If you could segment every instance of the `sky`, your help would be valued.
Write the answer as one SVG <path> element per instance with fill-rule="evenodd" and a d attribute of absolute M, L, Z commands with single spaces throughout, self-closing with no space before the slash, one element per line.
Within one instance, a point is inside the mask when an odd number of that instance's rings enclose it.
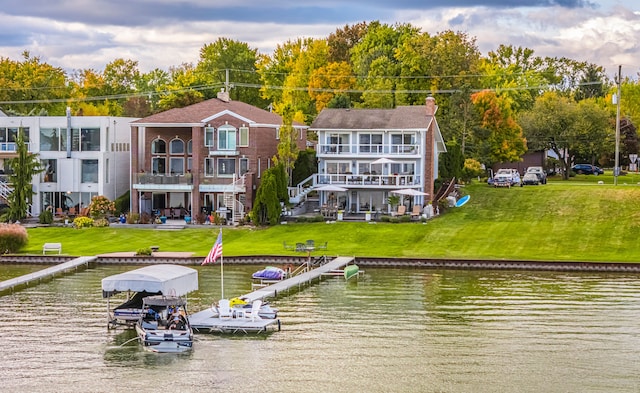
<path fill-rule="evenodd" d="M 624 75 L 636 78 L 640 68 L 640 1 L 634 0 L 328 0 L 231 0 L 3 0 L 0 9 L 0 56 L 20 61 L 25 50 L 47 63 L 68 71 L 90 68 L 101 72 L 105 65 L 118 58 L 137 60 L 140 71 L 147 72 L 155 68 L 165 69 L 185 63 L 198 63 L 200 48 L 222 37 L 244 42 L 261 53 L 272 54 L 277 45 L 302 37 L 325 38 L 337 29 L 352 24 L 377 20 L 387 24 L 408 23 L 432 35 L 446 30 L 461 31 L 476 39 L 476 43 L 483 56 L 503 44 L 531 48 L 537 56 L 566 57 L 603 66 L 609 76 L 614 76 L 620 64 Z"/>

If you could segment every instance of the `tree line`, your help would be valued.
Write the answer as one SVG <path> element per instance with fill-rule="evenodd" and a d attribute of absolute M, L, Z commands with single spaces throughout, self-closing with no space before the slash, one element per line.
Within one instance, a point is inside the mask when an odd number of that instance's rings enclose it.
<path fill-rule="evenodd" d="M 25 51 L 19 61 L 0 57 L 0 107 L 7 115 L 64 115 L 68 105 L 74 115 L 103 115 L 144 117 L 157 112 L 193 104 L 213 97 L 224 87 L 232 98 L 262 108 L 268 108 L 295 121 L 310 124 L 324 107 L 389 108 L 401 105 L 424 105 L 427 96 L 434 96 L 439 107 L 437 118 L 443 135 L 449 146 L 456 146 L 470 168 L 518 160 L 528 150 L 554 150 L 564 162 L 583 161 L 607 166 L 613 162 L 616 110 L 611 98 L 616 89 L 616 81 L 608 79 L 603 66 L 563 57 L 539 57 L 532 49 L 503 44 L 483 57 L 473 36 L 450 30 L 431 34 L 409 24 L 389 24 L 373 21 L 343 26 L 324 38 L 299 38 L 279 44 L 272 54 L 262 54 L 245 43 L 222 37 L 202 46 L 197 64 L 183 63 L 164 70 L 157 68 L 145 73 L 140 71 L 136 60 L 119 58 L 105 65 L 104 70 L 82 69 L 66 72 Z M 637 152 L 635 125 L 640 119 L 640 86 L 637 81 L 627 78 L 621 81 L 622 137 L 622 163 L 628 162 L 628 154 Z"/>

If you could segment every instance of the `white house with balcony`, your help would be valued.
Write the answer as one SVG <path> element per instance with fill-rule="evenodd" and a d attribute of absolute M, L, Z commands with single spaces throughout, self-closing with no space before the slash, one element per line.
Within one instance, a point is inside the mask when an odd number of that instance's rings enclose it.
<path fill-rule="evenodd" d="M 417 195 L 403 197 L 405 202 L 422 206 L 431 201 L 434 182 L 438 175 L 438 157 L 446 148 L 435 117 L 437 108 L 433 97 L 427 97 L 425 106 L 402 106 L 391 109 L 323 109 L 309 129 L 318 133 L 317 157 L 319 171 L 306 181 L 307 190 L 319 190 L 321 206 L 328 206 L 354 214 L 371 212 L 392 213 L 387 198 L 395 191 L 405 194 L 413 192 Z"/>
<path fill-rule="evenodd" d="M 7 179 L 10 171 L 7 160 L 16 157 L 16 139 L 20 128 L 22 128 L 29 151 L 38 155 L 44 171 L 33 178 L 33 191 L 36 193 L 30 203 L 29 215 L 36 216 L 45 209 L 51 209 L 55 214 L 79 215 L 88 206 L 93 196 L 104 195 L 112 201 L 129 190 L 130 168 L 130 123 L 138 118 L 133 118 L 102 116 L 46 116 L 20 117 L 0 116 L 0 199 L 5 199 L 12 188 Z"/>

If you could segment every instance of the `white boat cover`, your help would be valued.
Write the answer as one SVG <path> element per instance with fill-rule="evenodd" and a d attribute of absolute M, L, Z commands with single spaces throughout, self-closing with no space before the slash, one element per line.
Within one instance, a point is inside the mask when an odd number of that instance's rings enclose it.
<path fill-rule="evenodd" d="M 148 266 L 123 273 L 107 277 L 102 280 L 103 297 L 109 297 L 116 293 L 128 291 L 139 292 L 160 293 L 166 296 L 182 296 L 190 292 L 198 289 L 198 275 L 197 270 L 188 267 L 177 265 L 161 264 L 157 265 Z"/>

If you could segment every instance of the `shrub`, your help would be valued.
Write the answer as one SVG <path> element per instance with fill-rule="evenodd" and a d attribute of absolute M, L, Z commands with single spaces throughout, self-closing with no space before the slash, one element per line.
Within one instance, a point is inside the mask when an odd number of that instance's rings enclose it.
<path fill-rule="evenodd" d="M 126 191 L 123 195 L 119 196 L 114 202 L 115 202 L 115 208 L 117 213 L 124 213 L 128 212 L 129 207 L 130 203 L 130 191 Z"/>
<path fill-rule="evenodd" d="M 18 224 L 0 224 L 0 253 L 16 253 L 28 243 L 28 235 L 25 228 Z"/>
<path fill-rule="evenodd" d="M 74 218 L 73 223 L 74 227 L 79 229 L 81 228 L 85 228 L 92 227 L 94 223 L 94 221 L 92 218 L 81 216 Z"/>
<path fill-rule="evenodd" d="M 129 224 L 136 224 L 139 222 L 140 216 L 138 213 L 128 213 L 126 216 L 126 222 Z"/>
<path fill-rule="evenodd" d="M 106 217 L 106 216 L 115 214 L 115 203 L 111 201 L 105 196 L 100 195 L 93 197 L 89 206 L 89 215 L 94 218 Z"/>
<path fill-rule="evenodd" d="M 51 210 L 45 209 L 47 210 L 42 211 L 39 216 L 39 223 L 42 224 L 49 224 L 53 223 L 53 214 Z"/>
<path fill-rule="evenodd" d="M 387 215 L 383 215 L 380 217 L 380 221 L 383 222 L 390 222 L 391 218 L 391 216 Z"/>
<path fill-rule="evenodd" d="M 139 222 L 141 224 L 148 224 L 152 223 L 152 218 L 150 214 L 146 212 L 144 212 L 140 215 Z"/>
<path fill-rule="evenodd" d="M 195 222 L 198 224 L 204 224 L 206 220 L 207 215 L 203 213 L 197 213 L 194 218 L 195 218 Z"/>
<path fill-rule="evenodd" d="M 136 255 L 152 256 L 152 251 L 150 247 L 142 247 L 144 248 L 140 248 L 136 251 Z"/>
<path fill-rule="evenodd" d="M 325 218 L 321 215 L 317 215 L 312 218 L 312 222 L 324 222 L 325 220 Z"/>
<path fill-rule="evenodd" d="M 101 218 L 94 220 L 93 225 L 95 227 L 108 227 L 109 225 L 109 221 L 105 218 Z"/>
<path fill-rule="evenodd" d="M 403 215 L 399 217 L 399 221 L 402 222 L 410 222 L 411 220 L 411 216 L 407 215 Z"/>

